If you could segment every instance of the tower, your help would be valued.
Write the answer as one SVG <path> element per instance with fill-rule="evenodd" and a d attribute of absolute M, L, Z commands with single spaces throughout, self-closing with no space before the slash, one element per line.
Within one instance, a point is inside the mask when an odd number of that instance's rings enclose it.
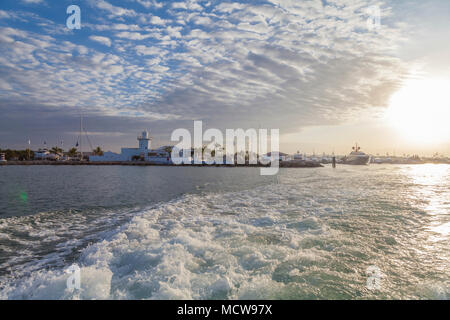
<path fill-rule="evenodd" d="M 147 131 L 143 131 L 140 137 L 139 135 L 138 138 L 137 138 L 139 142 L 139 148 L 141 151 L 145 151 L 149 149 L 149 143 L 151 140 L 151 139 L 148 132 Z"/>

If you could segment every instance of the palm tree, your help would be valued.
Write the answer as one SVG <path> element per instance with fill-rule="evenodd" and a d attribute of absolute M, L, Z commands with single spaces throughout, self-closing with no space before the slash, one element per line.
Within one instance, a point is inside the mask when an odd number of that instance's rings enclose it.
<path fill-rule="evenodd" d="M 56 146 L 54 147 L 50 150 L 51 153 L 56 154 L 62 154 L 63 152 L 64 151 L 60 148 Z"/>
<path fill-rule="evenodd" d="M 31 159 L 31 151 L 28 147 L 25 151 L 26 155 L 26 159 L 29 160 Z"/>
<path fill-rule="evenodd" d="M 173 148 L 173 146 L 166 146 L 164 149 L 164 151 L 170 154 L 172 152 Z"/>
<path fill-rule="evenodd" d="M 97 148 L 93 150 L 94 155 L 101 156 L 103 156 L 104 153 L 100 146 L 97 147 Z"/>
<path fill-rule="evenodd" d="M 75 157 L 77 154 L 77 148 L 72 148 L 68 151 L 68 155 L 71 157 Z"/>

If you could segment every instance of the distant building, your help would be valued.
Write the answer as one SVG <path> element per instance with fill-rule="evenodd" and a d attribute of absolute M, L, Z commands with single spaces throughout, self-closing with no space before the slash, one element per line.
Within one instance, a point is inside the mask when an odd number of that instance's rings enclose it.
<path fill-rule="evenodd" d="M 137 137 L 139 144 L 139 148 L 121 148 L 121 154 L 110 152 L 111 151 L 106 152 L 101 156 L 93 155 L 89 157 L 89 161 L 94 162 L 123 162 L 137 160 L 156 163 L 161 164 L 172 164 L 171 158 L 172 146 L 164 146 L 157 149 L 150 149 L 151 145 L 151 138 L 149 135 L 148 131 L 143 131 L 141 135 Z"/>
<path fill-rule="evenodd" d="M 6 161 L 6 157 L 5 153 L 0 153 L 0 162 L 6 162 L 7 160 Z"/>

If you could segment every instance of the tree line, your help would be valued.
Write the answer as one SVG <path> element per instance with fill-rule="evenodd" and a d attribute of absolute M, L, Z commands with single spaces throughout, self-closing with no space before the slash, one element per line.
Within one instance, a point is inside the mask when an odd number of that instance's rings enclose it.
<path fill-rule="evenodd" d="M 35 160 L 35 152 L 29 149 L 22 150 L 4 149 L 0 149 L 0 153 L 5 153 L 5 159 L 9 161 L 14 160 L 24 161 L 27 160 Z M 48 151 L 53 154 L 63 155 L 65 153 L 64 150 L 56 146 L 48 150 Z M 75 157 L 80 154 L 76 147 L 69 149 L 65 154 L 70 157 Z M 91 151 L 96 155 L 103 155 L 104 153 L 100 146 Z"/>
<path fill-rule="evenodd" d="M 15 160 L 13 159 L 23 160 L 34 159 L 34 152 L 28 149 L 24 150 L 1 149 L 0 149 L 0 153 L 4 153 L 5 155 L 6 160 Z"/>

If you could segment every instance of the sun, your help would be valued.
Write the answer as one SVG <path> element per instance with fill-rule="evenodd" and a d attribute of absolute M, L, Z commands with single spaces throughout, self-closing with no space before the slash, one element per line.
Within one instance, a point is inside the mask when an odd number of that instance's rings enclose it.
<path fill-rule="evenodd" d="M 406 83 L 404 87 L 394 94 L 391 99 L 387 113 L 387 117 L 392 126 L 402 133 L 406 138 L 412 142 L 423 143 L 438 143 L 450 141 L 450 80 L 411 80 Z"/>

